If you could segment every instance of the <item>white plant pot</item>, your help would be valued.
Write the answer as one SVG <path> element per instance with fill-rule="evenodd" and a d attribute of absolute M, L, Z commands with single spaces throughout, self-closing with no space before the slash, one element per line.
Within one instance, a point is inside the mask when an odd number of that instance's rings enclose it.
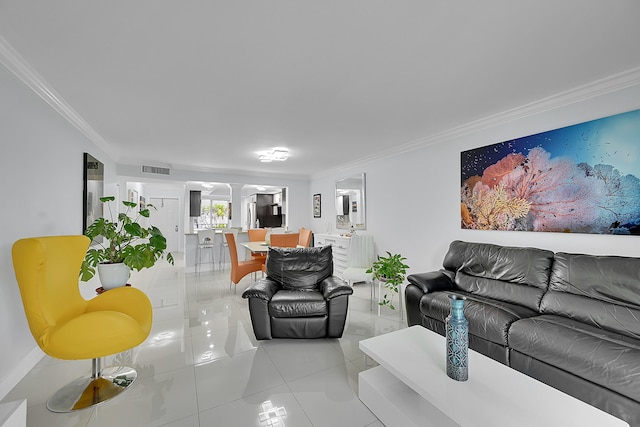
<path fill-rule="evenodd" d="M 125 286 L 130 276 L 130 268 L 123 263 L 117 263 L 113 264 L 98 264 L 98 273 L 103 289 L 106 290 Z"/>

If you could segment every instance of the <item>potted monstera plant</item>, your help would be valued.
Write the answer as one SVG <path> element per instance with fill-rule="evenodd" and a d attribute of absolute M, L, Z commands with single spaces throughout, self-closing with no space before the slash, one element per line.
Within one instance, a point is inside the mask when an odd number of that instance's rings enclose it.
<path fill-rule="evenodd" d="M 82 281 L 87 281 L 94 277 L 97 269 L 102 286 L 105 290 L 125 285 L 129 277 L 131 268 L 138 271 L 152 266 L 160 259 L 165 258 L 172 266 L 174 262 L 172 254 L 167 251 L 166 239 L 158 228 L 154 226 L 144 227 L 139 221 L 143 218 L 150 218 L 150 209 L 156 209 L 153 205 L 147 204 L 145 208 L 139 209 L 135 217 L 131 216 L 138 206 L 136 202 L 122 201 L 126 208 L 124 212 L 119 212 L 115 218 L 111 206 L 115 199 L 114 195 L 100 198 L 109 214 L 109 218 L 103 217 L 97 219 L 87 227 L 85 234 L 95 242 L 97 238 L 102 237 L 102 241 L 88 249 L 81 267 L 80 276 Z"/>
<path fill-rule="evenodd" d="M 399 292 L 399 286 L 404 282 L 406 275 L 406 271 L 410 267 L 403 262 L 407 259 L 400 254 L 392 254 L 388 251 L 386 251 L 387 256 L 378 256 L 371 268 L 367 270 L 367 273 L 373 273 L 374 278 L 382 282 L 386 291 L 379 304 L 382 306 L 387 306 L 392 309 L 395 309 L 393 302 L 393 296 Z"/>

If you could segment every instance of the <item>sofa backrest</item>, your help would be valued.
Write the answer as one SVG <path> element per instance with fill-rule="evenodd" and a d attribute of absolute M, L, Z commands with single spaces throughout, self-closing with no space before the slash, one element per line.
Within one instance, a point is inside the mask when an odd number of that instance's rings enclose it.
<path fill-rule="evenodd" d="M 280 283 L 282 287 L 286 289 L 303 290 L 311 290 L 316 288 L 322 280 L 333 275 L 333 269 L 332 246 L 323 246 L 325 247 L 293 248 L 270 247 L 267 259 L 267 271 L 268 277 Z"/>
<path fill-rule="evenodd" d="M 631 337 L 640 338 L 640 258 L 560 253 L 555 254 L 549 288 L 542 301 L 540 310 L 544 313 L 560 315 L 578 320 L 584 323 L 614 331 Z"/>
<path fill-rule="evenodd" d="M 470 293 L 484 296 L 503 301 L 518 304 L 538 311 L 543 294 L 547 289 L 554 253 L 547 250 L 532 248 L 509 247 L 483 243 L 474 243 L 459 241 L 452 241 L 443 263 L 445 269 L 455 272 L 455 283 L 462 290 Z"/>

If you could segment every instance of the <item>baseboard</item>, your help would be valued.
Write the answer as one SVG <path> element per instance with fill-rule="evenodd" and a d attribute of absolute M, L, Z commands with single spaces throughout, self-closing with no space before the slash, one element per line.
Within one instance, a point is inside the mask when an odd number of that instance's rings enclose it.
<path fill-rule="evenodd" d="M 5 427 L 26 427 L 26 415 L 27 409 L 26 398 L 18 401 L 4 403 L 0 403 L 0 426 Z"/>
<path fill-rule="evenodd" d="M 0 383 L 0 400 L 4 399 L 8 394 L 36 365 L 45 355 L 39 347 L 35 346 L 11 371 L 7 377 Z"/>

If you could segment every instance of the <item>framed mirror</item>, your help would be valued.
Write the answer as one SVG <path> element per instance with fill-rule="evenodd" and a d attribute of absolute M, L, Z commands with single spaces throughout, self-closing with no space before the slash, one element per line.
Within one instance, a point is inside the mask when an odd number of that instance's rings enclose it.
<path fill-rule="evenodd" d="M 341 179 L 336 181 L 336 229 L 348 229 L 352 226 L 356 229 L 366 229 L 366 198 L 365 173 L 364 173 Z"/>
<path fill-rule="evenodd" d="M 83 214 L 82 235 L 86 231 L 87 227 L 93 223 L 97 219 L 103 216 L 103 205 L 100 200 L 104 195 L 104 164 L 86 152 L 83 156 Z M 99 237 L 92 243 L 102 243 L 102 237 Z"/>

